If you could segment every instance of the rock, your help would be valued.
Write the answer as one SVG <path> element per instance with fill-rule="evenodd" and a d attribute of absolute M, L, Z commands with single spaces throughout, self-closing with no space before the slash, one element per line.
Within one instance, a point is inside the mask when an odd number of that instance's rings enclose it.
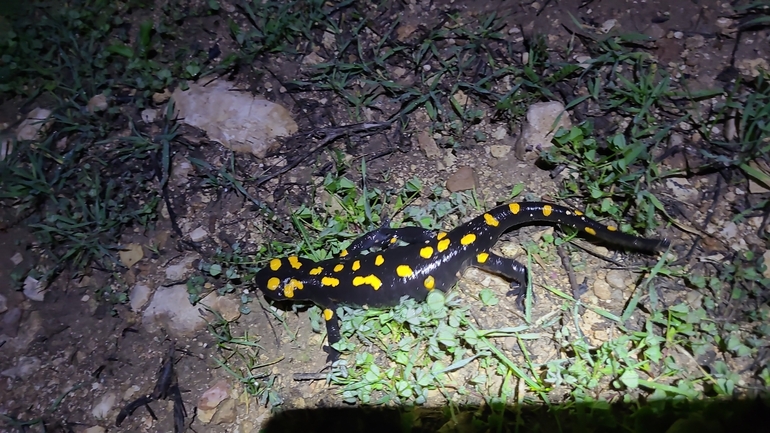
<path fill-rule="evenodd" d="M 103 427 L 99 426 L 93 426 L 84 430 L 84 433 L 105 433 L 106 431 L 107 430 Z"/>
<path fill-rule="evenodd" d="M 214 424 L 220 425 L 231 424 L 235 422 L 237 417 L 236 401 L 233 399 L 227 399 L 218 407 L 211 421 L 213 425 Z"/>
<path fill-rule="evenodd" d="M 198 307 L 190 304 L 186 284 L 180 284 L 169 287 L 162 287 L 158 288 L 148 306 L 143 313 L 143 325 L 150 332 L 160 331 L 161 328 L 176 338 L 187 338 L 195 336 L 199 331 L 205 328 L 206 322 L 199 312 Z"/>
<path fill-rule="evenodd" d="M 561 127 L 567 129 L 571 128 L 572 124 L 568 114 L 564 109 L 564 105 L 559 102 L 554 101 L 532 104 L 527 111 L 526 121 L 522 128 L 522 133 L 516 145 L 518 155 L 524 155 L 524 151 L 528 149 L 545 148 L 553 146 L 551 142 L 556 131 Z M 559 121 L 554 127 L 554 123 L 558 117 Z"/>
<path fill-rule="evenodd" d="M 594 293 L 596 297 L 602 300 L 607 300 L 611 299 L 612 293 L 610 289 L 610 285 L 605 280 L 597 279 L 594 283 L 592 288 Z"/>
<path fill-rule="evenodd" d="M 218 407 L 220 403 L 229 397 L 231 390 L 230 384 L 225 380 L 219 380 L 211 387 L 205 391 L 202 394 L 198 401 L 198 408 L 204 410 L 214 409 Z"/>
<path fill-rule="evenodd" d="M 302 65 L 305 66 L 313 66 L 324 62 L 326 60 L 315 52 L 311 52 L 311 53 L 304 57 L 302 61 Z"/>
<path fill-rule="evenodd" d="M 153 122 L 157 119 L 158 115 L 158 111 L 156 109 L 148 108 L 141 111 L 140 115 L 143 122 L 148 124 Z"/>
<path fill-rule="evenodd" d="M 672 192 L 678 200 L 688 202 L 692 199 L 695 200 L 700 194 L 697 188 L 694 188 L 687 179 L 679 178 L 670 178 L 666 180 L 666 185 Z"/>
<path fill-rule="evenodd" d="M 502 158 L 504 157 L 510 152 L 511 148 L 510 146 L 502 145 L 491 145 L 490 148 L 490 153 L 492 157 L 497 158 Z"/>
<path fill-rule="evenodd" d="M 691 50 L 695 50 L 701 48 L 705 45 L 705 38 L 702 34 L 697 34 L 690 37 L 686 38 L 685 43 L 685 48 Z"/>
<path fill-rule="evenodd" d="M 336 35 L 328 30 L 323 32 L 322 39 L 322 44 L 325 48 L 329 50 L 333 50 L 336 45 Z"/>
<path fill-rule="evenodd" d="M 601 25 L 600 29 L 602 33 L 609 33 L 617 24 L 617 20 L 615 19 L 609 19 L 605 21 Z"/>
<path fill-rule="evenodd" d="M 2 371 L 0 375 L 14 379 L 25 379 L 38 372 L 42 364 L 41 360 L 36 357 L 31 357 L 21 356 L 15 366 Z"/>
<path fill-rule="evenodd" d="M 97 419 L 102 420 L 107 418 L 110 412 L 114 406 L 117 400 L 117 396 L 114 392 L 109 392 L 104 395 L 101 398 L 94 406 L 91 412 L 93 416 Z"/>
<path fill-rule="evenodd" d="M 770 65 L 766 59 L 759 57 L 752 59 L 740 59 L 736 61 L 736 68 L 740 71 L 742 75 L 755 78 L 764 72 L 770 70 Z"/>
<path fill-rule="evenodd" d="M 164 103 L 169 100 L 172 95 L 170 91 L 166 89 L 162 92 L 158 92 L 153 94 L 152 97 L 153 102 L 158 105 Z"/>
<path fill-rule="evenodd" d="M 446 187 L 450 192 L 456 192 L 468 190 L 471 190 L 478 187 L 479 183 L 475 171 L 470 167 L 465 166 L 461 167 L 454 173 L 447 178 Z"/>
<path fill-rule="evenodd" d="M 644 33 L 652 38 L 656 40 L 665 37 L 666 33 L 665 29 L 663 29 L 660 25 L 656 24 L 652 24 Z"/>
<path fill-rule="evenodd" d="M 499 140 L 503 140 L 508 136 L 507 129 L 503 126 L 499 126 L 498 128 L 494 130 L 492 134 L 491 134 L 494 139 Z"/>
<path fill-rule="evenodd" d="M 427 158 L 432 159 L 438 157 L 441 153 L 441 152 L 434 139 L 429 132 L 425 131 L 421 131 L 417 137 L 418 144 L 420 148 Z"/>
<path fill-rule="evenodd" d="M 173 183 L 177 186 L 186 186 L 189 182 L 189 174 L 193 171 L 193 167 L 190 161 L 185 158 L 174 158 L 171 170 L 171 178 Z"/>
<path fill-rule="evenodd" d="M 4 334 L 12 338 L 17 336 L 22 314 L 21 308 L 15 307 L 10 309 L 5 313 L 3 315 L 2 320 L 0 320 L 0 334 Z"/>
<path fill-rule="evenodd" d="M 737 231 L 737 226 L 735 222 L 729 221 L 724 227 L 721 232 L 721 236 L 727 240 L 733 240 L 737 235 L 738 229 Z"/>
<path fill-rule="evenodd" d="M 7 297 L 1 294 L 0 295 L 0 314 L 5 313 L 8 309 L 8 302 Z"/>
<path fill-rule="evenodd" d="M 396 30 L 396 37 L 399 42 L 404 42 L 408 39 L 414 36 L 417 29 L 416 25 L 407 21 L 402 21 Z"/>
<path fill-rule="evenodd" d="M 629 275 L 626 271 L 618 270 L 611 270 L 606 273 L 605 281 L 613 288 L 619 290 L 625 290 L 628 285 L 628 279 Z"/>
<path fill-rule="evenodd" d="M 40 282 L 36 279 L 30 276 L 27 276 L 23 284 L 23 294 L 29 299 L 34 301 L 43 302 L 45 294 L 44 290 L 41 286 Z"/>
<path fill-rule="evenodd" d="M 206 409 L 198 408 L 196 416 L 201 423 L 205 424 L 209 424 L 212 420 L 216 412 L 216 408 L 212 409 Z"/>
<path fill-rule="evenodd" d="M 196 243 L 201 241 L 205 239 L 208 235 L 208 234 L 205 229 L 201 228 L 203 227 L 198 227 L 190 233 L 190 237 L 192 241 Z"/>
<path fill-rule="evenodd" d="M 716 26 L 720 29 L 719 33 L 729 37 L 734 37 L 736 33 L 739 26 L 735 25 L 736 21 L 732 19 L 725 17 L 720 17 L 715 21 Z"/>
<path fill-rule="evenodd" d="M 605 342 L 598 339 L 604 336 L 606 339 L 606 334 L 602 336 L 602 332 L 596 332 L 607 327 L 606 326 L 607 321 L 592 310 L 587 309 L 581 315 L 580 321 L 579 325 L 591 345 L 597 347 Z"/>
<path fill-rule="evenodd" d="M 166 276 L 167 280 L 172 281 L 178 281 L 184 278 L 192 268 L 192 264 L 199 257 L 196 255 L 189 255 L 184 258 L 177 264 L 169 265 L 166 269 Z"/>
<path fill-rule="evenodd" d="M 131 400 L 136 393 L 140 391 L 140 387 L 137 385 L 133 385 L 127 389 L 124 393 L 122 397 L 122 401 L 127 401 Z"/>
<path fill-rule="evenodd" d="M 23 257 L 20 252 L 19 254 L 17 251 L 11 258 L 11 260 L 14 265 L 18 265 L 23 262 Z"/>
<path fill-rule="evenodd" d="M 750 194 L 762 194 L 770 192 L 770 183 L 766 183 L 760 177 L 756 177 L 749 173 L 749 186 L 748 190 Z M 765 163 L 760 164 L 756 161 L 751 161 L 747 164 L 753 169 L 767 176 L 770 176 L 770 167 Z"/>
<path fill-rule="evenodd" d="M 219 296 L 216 292 L 212 292 L 203 299 L 201 303 L 207 306 L 221 315 L 223 319 L 229 322 L 237 320 L 240 316 L 240 303 L 235 299 L 225 296 Z"/>
<path fill-rule="evenodd" d="M 132 266 L 143 258 L 143 249 L 141 245 L 137 243 L 131 243 L 121 250 L 118 253 L 121 263 L 128 268 L 132 267 Z"/>
<path fill-rule="evenodd" d="M 298 131 L 298 126 L 287 109 L 260 96 L 255 96 L 246 91 L 239 91 L 234 88 L 234 83 L 218 80 L 206 85 L 201 85 L 210 79 L 208 78 L 198 83 L 192 83 L 186 92 L 177 87 L 173 94 L 176 110 L 181 122 L 201 129 L 207 132 L 209 138 L 237 152 L 251 153 L 259 158 L 264 158 L 269 149 L 277 145 L 276 138 L 293 134 Z"/>
<path fill-rule="evenodd" d="M 54 121 L 50 117 L 53 111 L 41 108 L 37 108 L 32 110 L 20 124 L 16 134 L 17 140 L 21 141 L 26 140 L 34 140 L 39 138 L 39 134 L 48 130 Z"/>
<path fill-rule="evenodd" d="M 99 94 L 92 97 L 87 104 L 87 109 L 90 113 L 94 113 L 106 110 L 109 106 L 108 101 L 106 95 L 102 94 Z"/>
<path fill-rule="evenodd" d="M 442 161 L 445 167 L 451 167 L 456 163 L 457 159 L 452 150 L 453 149 L 446 149 L 446 152 Z"/>
<path fill-rule="evenodd" d="M 205 424 L 209 424 L 217 413 L 217 409 L 222 402 L 228 399 L 231 391 L 231 388 L 228 382 L 224 380 L 220 380 L 213 386 L 204 392 L 198 400 L 198 412 L 197 416 L 200 421 Z"/>
<path fill-rule="evenodd" d="M 146 305 L 150 298 L 151 291 L 151 287 L 141 284 L 135 284 L 132 288 L 129 294 L 129 304 L 132 311 L 137 312 Z"/>
<path fill-rule="evenodd" d="M 685 140 L 683 135 L 679 133 L 675 132 L 674 132 L 669 135 L 668 144 L 669 147 L 679 147 L 684 145 Z"/>
<path fill-rule="evenodd" d="M 457 104 L 461 107 L 465 107 L 468 103 L 469 99 L 467 95 L 461 90 L 457 90 L 457 91 L 452 97 Z"/>

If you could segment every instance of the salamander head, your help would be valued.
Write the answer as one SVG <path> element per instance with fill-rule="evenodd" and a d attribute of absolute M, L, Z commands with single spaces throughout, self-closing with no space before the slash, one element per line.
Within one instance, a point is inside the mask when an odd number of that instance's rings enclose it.
<path fill-rule="evenodd" d="M 275 300 L 286 300 L 305 299 L 299 292 L 303 290 L 305 285 L 303 281 L 295 277 L 291 277 L 282 272 L 278 273 L 267 268 L 258 272 L 254 281 L 256 286 L 269 298 Z"/>

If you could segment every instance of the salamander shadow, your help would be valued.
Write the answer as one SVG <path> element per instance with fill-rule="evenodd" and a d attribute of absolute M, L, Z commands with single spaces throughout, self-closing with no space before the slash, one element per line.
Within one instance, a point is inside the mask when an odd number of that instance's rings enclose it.
<path fill-rule="evenodd" d="M 539 405 L 486 407 L 468 406 L 430 408 L 422 407 L 385 408 L 369 407 L 329 408 L 278 411 L 263 427 L 265 433 L 293 432 L 311 433 L 316 432 L 344 433 L 363 432 L 597 432 L 719 433 L 724 432 L 747 433 L 770 431 L 770 399 L 758 399 L 746 400 L 721 400 L 713 399 L 690 402 L 670 400 L 645 403 L 639 410 L 636 403 L 618 403 L 607 405 L 570 403 L 566 405 Z"/>

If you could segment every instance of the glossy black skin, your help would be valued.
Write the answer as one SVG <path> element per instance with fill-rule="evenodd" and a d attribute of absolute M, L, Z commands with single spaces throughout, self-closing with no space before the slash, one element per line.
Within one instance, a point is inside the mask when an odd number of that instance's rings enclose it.
<path fill-rule="evenodd" d="M 605 226 L 565 207 L 542 202 L 521 202 L 499 206 L 459 226 L 445 235 L 417 228 L 394 229 L 384 226 L 362 236 L 349 247 L 346 256 L 318 262 L 302 258 L 293 258 L 294 266 L 285 258 L 280 260 L 280 266 L 275 270 L 269 265 L 256 274 L 255 282 L 268 298 L 276 300 L 310 301 L 324 308 L 330 345 L 340 340 L 338 320 L 335 313 L 338 305 L 382 307 L 397 305 L 404 295 L 423 301 L 430 291 L 426 286 L 426 278 L 433 277 L 431 288 L 446 291 L 457 282 L 460 274 L 470 265 L 502 276 L 511 281 L 513 287 L 527 287 L 527 268 L 517 261 L 495 255 L 489 251 L 503 233 L 513 227 L 536 222 L 566 225 L 576 228 L 586 235 L 622 248 L 651 254 L 667 246 L 668 242 L 662 239 L 645 239 L 610 230 Z M 360 278 L 374 275 L 381 283 L 377 289 L 370 283 L 361 284 Z M 398 276 L 399 265 L 408 265 L 411 271 L 410 275 Z M 426 247 L 432 247 L 433 253 L 428 259 L 420 255 Z M 399 247 L 391 241 L 395 238 L 409 244 Z M 443 251 L 439 251 L 439 244 L 448 239 L 448 244 Z M 337 352 L 330 349 L 329 360 L 337 359 Z M 360 254 L 370 248 L 385 248 L 380 251 Z M 330 278 L 339 281 L 335 287 L 329 285 Z M 475 234 L 475 239 L 468 243 L 467 234 Z M 479 257 L 480 253 L 489 254 L 482 263 Z M 302 288 L 297 288 L 296 282 L 301 282 Z"/>

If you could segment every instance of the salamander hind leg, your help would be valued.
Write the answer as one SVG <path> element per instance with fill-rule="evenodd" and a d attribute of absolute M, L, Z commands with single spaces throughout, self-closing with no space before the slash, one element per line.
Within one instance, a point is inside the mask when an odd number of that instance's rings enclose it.
<path fill-rule="evenodd" d="M 528 281 L 528 269 L 524 265 L 517 261 L 512 259 L 499 256 L 491 252 L 483 252 L 478 254 L 472 265 L 485 271 L 501 276 L 510 281 L 511 289 L 505 294 L 508 296 L 515 296 L 516 305 L 523 311 L 524 305 L 527 294 Z"/>

